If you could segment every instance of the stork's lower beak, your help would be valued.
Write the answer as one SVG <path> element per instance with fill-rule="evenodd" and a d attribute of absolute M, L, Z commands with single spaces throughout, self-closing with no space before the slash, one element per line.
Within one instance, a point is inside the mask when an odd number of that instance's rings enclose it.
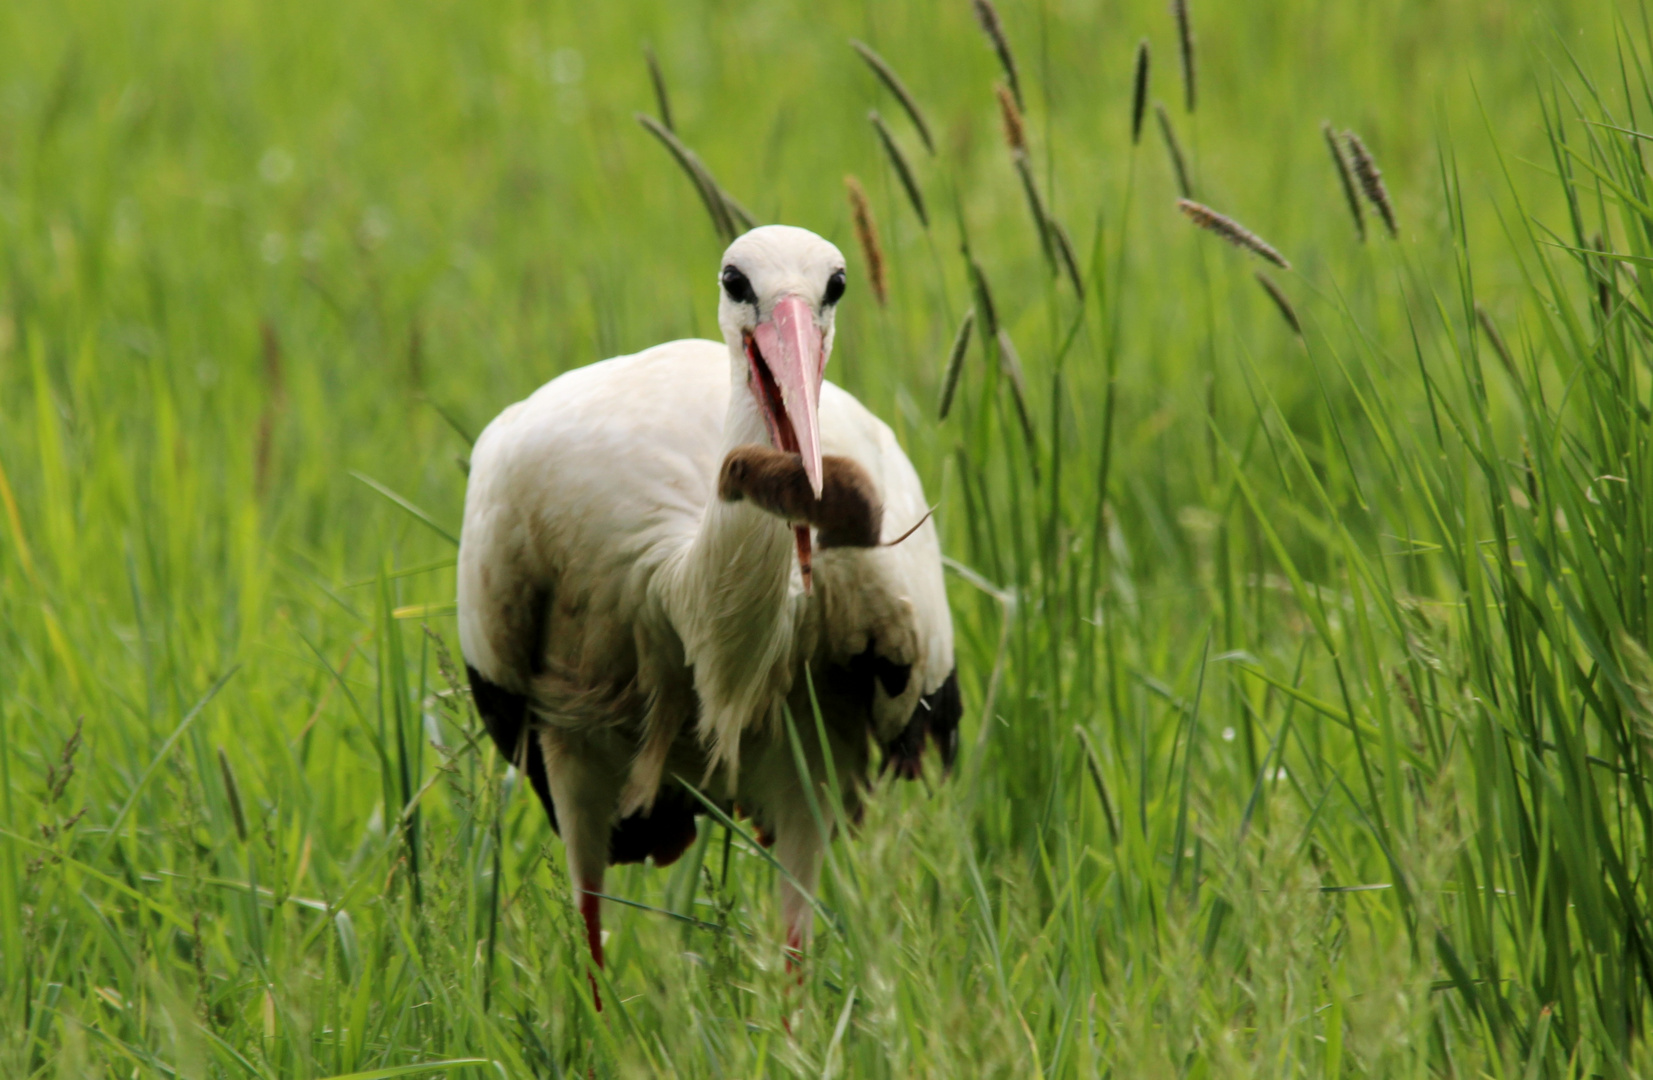
<path fill-rule="evenodd" d="M 822 334 L 815 324 L 813 306 L 805 299 L 795 295 L 784 297 L 775 304 L 770 319 L 757 325 L 752 336 L 758 355 L 752 358 L 754 365 L 768 370 L 759 373 L 762 390 L 760 401 L 776 448 L 799 453 L 815 497 L 819 499 L 823 490 L 823 471 L 819 419 L 819 397 L 825 359 Z"/>

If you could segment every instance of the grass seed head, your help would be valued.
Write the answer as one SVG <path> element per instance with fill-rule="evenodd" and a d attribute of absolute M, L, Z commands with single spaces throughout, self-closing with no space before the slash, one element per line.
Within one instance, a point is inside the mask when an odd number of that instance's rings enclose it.
<path fill-rule="evenodd" d="M 973 0 L 973 7 L 978 21 L 991 42 L 1005 74 L 1010 89 L 1019 108 L 1024 107 L 1016 65 L 999 15 L 991 0 Z"/>
<path fill-rule="evenodd" d="M 1192 197 L 1193 191 L 1183 154 L 1172 125 L 1169 114 L 1162 103 L 1156 101 L 1155 110 L 1157 119 L 1177 181 L 1179 193 L 1184 200 Z"/>
<path fill-rule="evenodd" d="M 1185 107 L 1188 112 L 1193 112 L 1196 105 L 1196 73 L 1194 40 L 1187 0 L 1172 0 L 1172 11 L 1177 24 L 1179 45 L 1185 93 Z"/>
<path fill-rule="evenodd" d="M 877 110 L 869 112 L 869 119 L 879 137 L 881 144 L 895 171 L 922 225 L 928 230 L 929 224 L 923 196 L 915 175 L 903 152 Z"/>
<path fill-rule="evenodd" d="M 1131 122 L 1132 142 L 1134 146 L 1139 143 L 1141 130 L 1146 111 L 1150 66 L 1150 51 L 1148 39 L 1144 38 L 1139 43 L 1136 57 Z"/>
<path fill-rule="evenodd" d="M 1272 300 L 1294 334 L 1302 338 L 1302 329 L 1294 307 L 1279 286 L 1267 275 L 1261 271 L 1255 271 L 1254 276 L 1264 290 Z"/>
<path fill-rule="evenodd" d="M 1394 680 L 1397 688 L 1408 710 L 1420 725 L 1425 723 L 1425 718 L 1423 710 L 1409 678 L 1404 670 L 1397 667 L 1394 671 Z"/>
<path fill-rule="evenodd" d="M 1595 282 L 1599 309 L 1604 319 L 1612 314 L 1613 282 L 1613 261 L 1604 254 L 1585 256 L 1591 275 Z M 1597 232 L 1591 239 L 1591 247 L 1596 252 L 1604 253 L 1609 251 L 1606 240 L 1601 232 Z"/>
<path fill-rule="evenodd" d="M 976 299 L 975 307 L 981 320 L 984 340 L 990 338 L 996 339 L 999 328 L 996 316 L 996 310 L 987 279 L 979 263 L 967 254 L 968 266 L 972 289 Z"/>
<path fill-rule="evenodd" d="M 56 764 L 47 763 L 45 803 L 49 806 L 61 799 L 75 771 L 75 757 L 83 742 L 82 737 L 84 717 L 79 715 L 76 720 L 74 730 L 65 742 Z"/>
<path fill-rule="evenodd" d="M 698 157 L 662 122 L 646 114 L 639 113 L 635 115 L 639 123 L 662 143 L 694 185 L 712 219 L 714 228 L 725 243 L 731 243 L 740 232 L 732 208 L 733 200 L 728 197 Z"/>
<path fill-rule="evenodd" d="M 1047 218 L 1049 233 L 1062 266 L 1079 299 L 1083 300 L 1086 295 L 1076 255 L 1066 229 L 1059 220 L 1052 216 Z"/>
<path fill-rule="evenodd" d="M 1344 136 L 1353 170 L 1364 195 L 1379 213 L 1392 237 L 1399 236 L 1395 213 L 1380 170 L 1360 137 L 1351 130 L 1345 130 Z"/>
<path fill-rule="evenodd" d="M 238 836 L 244 844 L 247 840 L 248 832 L 238 786 L 234 772 L 224 749 L 219 746 L 218 757 L 227 800 Z"/>
<path fill-rule="evenodd" d="M 1219 236 L 1235 246 L 1251 252 L 1283 269 L 1290 269 L 1290 264 L 1276 249 L 1236 221 L 1200 203 L 1185 198 L 1178 201 L 1178 208 L 1197 226 Z"/>
<path fill-rule="evenodd" d="M 1328 120 L 1322 123 L 1322 132 L 1333 160 L 1347 204 L 1356 226 L 1357 232 L 1362 242 L 1366 240 L 1367 233 L 1363 213 L 1353 177 L 1343 151 Z"/>
<path fill-rule="evenodd" d="M 1041 250 L 1049 266 L 1054 270 L 1056 266 L 1057 254 L 1052 240 L 1051 220 L 1039 191 L 1026 150 L 1013 150 L 1012 158 L 1023 188 L 1026 201 L 1041 243 Z"/>
<path fill-rule="evenodd" d="M 1513 381 L 1520 382 L 1513 357 L 1496 326 L 1485 308 L 1478 302 L 1474 305 L 1477 321 L 1506 372 Z"/>
<path fill-rule="evenodd" d="M 846 175 L 844 180 L 851 208 L 855 234 L 867 264 L 869 282 L 875 297 L 881 307 L 887 303 L 887 293 L 884 257 L 867 195 L 859 180 L 854 175 Z"/>
<path fill-rule="evenodd" d="M 975 309 L 970 307 L 966 312 L 953 341 L 945 367 L 938 409 L 938 420 L 945 420 L 949 412 L 962 371 L 963 362 L 967 353 L 975 320 Z"/>
<path fill-rule="evenodd" d="M 885 86 L 895 97 L 909 117 L 930 154 L 934 156 L 935 148 L 929 125 L 919 106 L 901 79 L 881 56 L 864 42 L 851 39 L 851 46 Z"/>
<path fill-rule="evenodd" d="M 654 50 L 649 46 L 645 46 L 644 55 L 647 64 L 661 122 L 666 129 L 675 133 L 675 128 L 666 84 Z"/>
<path fill-rule="evenodd" d="M 995 91 L 999 105 L 1005 140 L 1007 145 L 1012 152 L 1025 152 L 1027 148 L 1025 127 L 1021 112 L 1014 97 L 1007 87 L 1003 83 L 995 85 Z"/>
<path fill-rule="evenodd" d="M 1038 443 L 1027 401 L 1025 374 L 1018 354 L 1007 332 L 1001 326 L 996 337 L 998 346 L 1001 369 L 1008 379 L 1018 420 L 1026 443 L 1035 478 L 1038 478 Z"/>

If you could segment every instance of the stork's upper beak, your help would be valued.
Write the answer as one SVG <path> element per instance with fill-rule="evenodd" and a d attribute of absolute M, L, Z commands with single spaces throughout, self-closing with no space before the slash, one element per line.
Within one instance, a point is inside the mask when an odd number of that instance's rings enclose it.
<path fill-rule="evenodd" d="M 819 419 L 819 396 L 825 362 L 823 336 L 815 323 L 813 307 L 808 300 L 794 294 L 777 300 L 769 319 L 758 324 L 752 334 L 747 353 L 761 387 L 759 398 L 771 436 L 777 448 L 799 453 L 815 497 L 820 499 L 823 489 L 823 471 Z"/>

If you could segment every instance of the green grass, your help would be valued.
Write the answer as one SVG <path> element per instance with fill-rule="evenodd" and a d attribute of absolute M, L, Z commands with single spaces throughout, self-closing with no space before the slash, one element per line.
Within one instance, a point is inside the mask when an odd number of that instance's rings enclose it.
<path fill-rule="evenodd" d="M 1196 4 L 1199 112 L 1184 112 L 1174 25 L 1162 2 L 1002 4 L 1027 109 L 1027 186 L 1000 137 L 997 58 L 966 4 L 479 4 L 25 3 L 0 6 L 0 1075 L 23 1077 L 436 1075 L 467 1076 L 1640 1076 L 1653 1071 L 1653 806 L 1652 513 L 1653 199 L 1642 144 L 1610 129 L 1651 124 L 1653 48 L 1640 8 L 1574 0 L 1545 3 Z M 562 369 L 676 336 L 713 334 L 718 236 L 694 188 L 632 113 L 657 110 L 642 46 L 658 54 L 678 134 L 755 217 L 811 226 L 844 246 L 852 267 L 832 373 L 893 425 L 939 504 L 968 710 L 958 775 L 881 791 L 859 836 L 832 849 L 816 946 L 801 987 L 784 972 L 772 867 L 747 840 L 711 827 L 677 867 L 614 872 L 604 1014 L 594 1014 L 558 844 L 533 799 L 507 777 L 453 680 L 452 563 L 469 433 Z M 1246 224 L 1294 262 L 1275 277 L 1304 326 L 1299 339 L 1252 276 L 1258 263 L 1184 221 L 1153 115 L 1130 144 L 1133 55 L 1143 35 L 1199 201 Z M 1319 126 L 1358 130 L 1385 171 L 1401 230 L 1358 240 Z M 844 174 L 866 185 L 888 259 L 889 306 L 874 303 L 851 229 Z M 848 40 L 878 49 L 927 113 L 935 155 Z M 949 348 L 972 305 L 976 329 L 946 422 L 935 419 Z M 910 165 L 931 223 L 922 226 L 866 112 L 877 107 Z M 1086 296 L 1029 216 L 1037 204 L 1063 223 Z M 987 296 L 1024 369 L 1021 409 L 986 316 Z"/>

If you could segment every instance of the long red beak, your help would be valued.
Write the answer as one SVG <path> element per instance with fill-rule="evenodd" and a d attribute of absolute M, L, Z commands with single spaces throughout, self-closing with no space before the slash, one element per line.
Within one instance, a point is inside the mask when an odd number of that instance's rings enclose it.
<path fill-rule="evenodd" d="M 818 406 L 825 359 L 822 334 L 815 325 L 812 305 L 800 296 L 786 296 L 777 302 L 769 320 L 758 325 L 752 335 L 759 355 L 751 358 L 754 366 L 768 369 L 757 373 L 762 387 L 760 399 L 775 447 L 799 453 L 816 499 L 823 491 L 823 471 Z"/>

